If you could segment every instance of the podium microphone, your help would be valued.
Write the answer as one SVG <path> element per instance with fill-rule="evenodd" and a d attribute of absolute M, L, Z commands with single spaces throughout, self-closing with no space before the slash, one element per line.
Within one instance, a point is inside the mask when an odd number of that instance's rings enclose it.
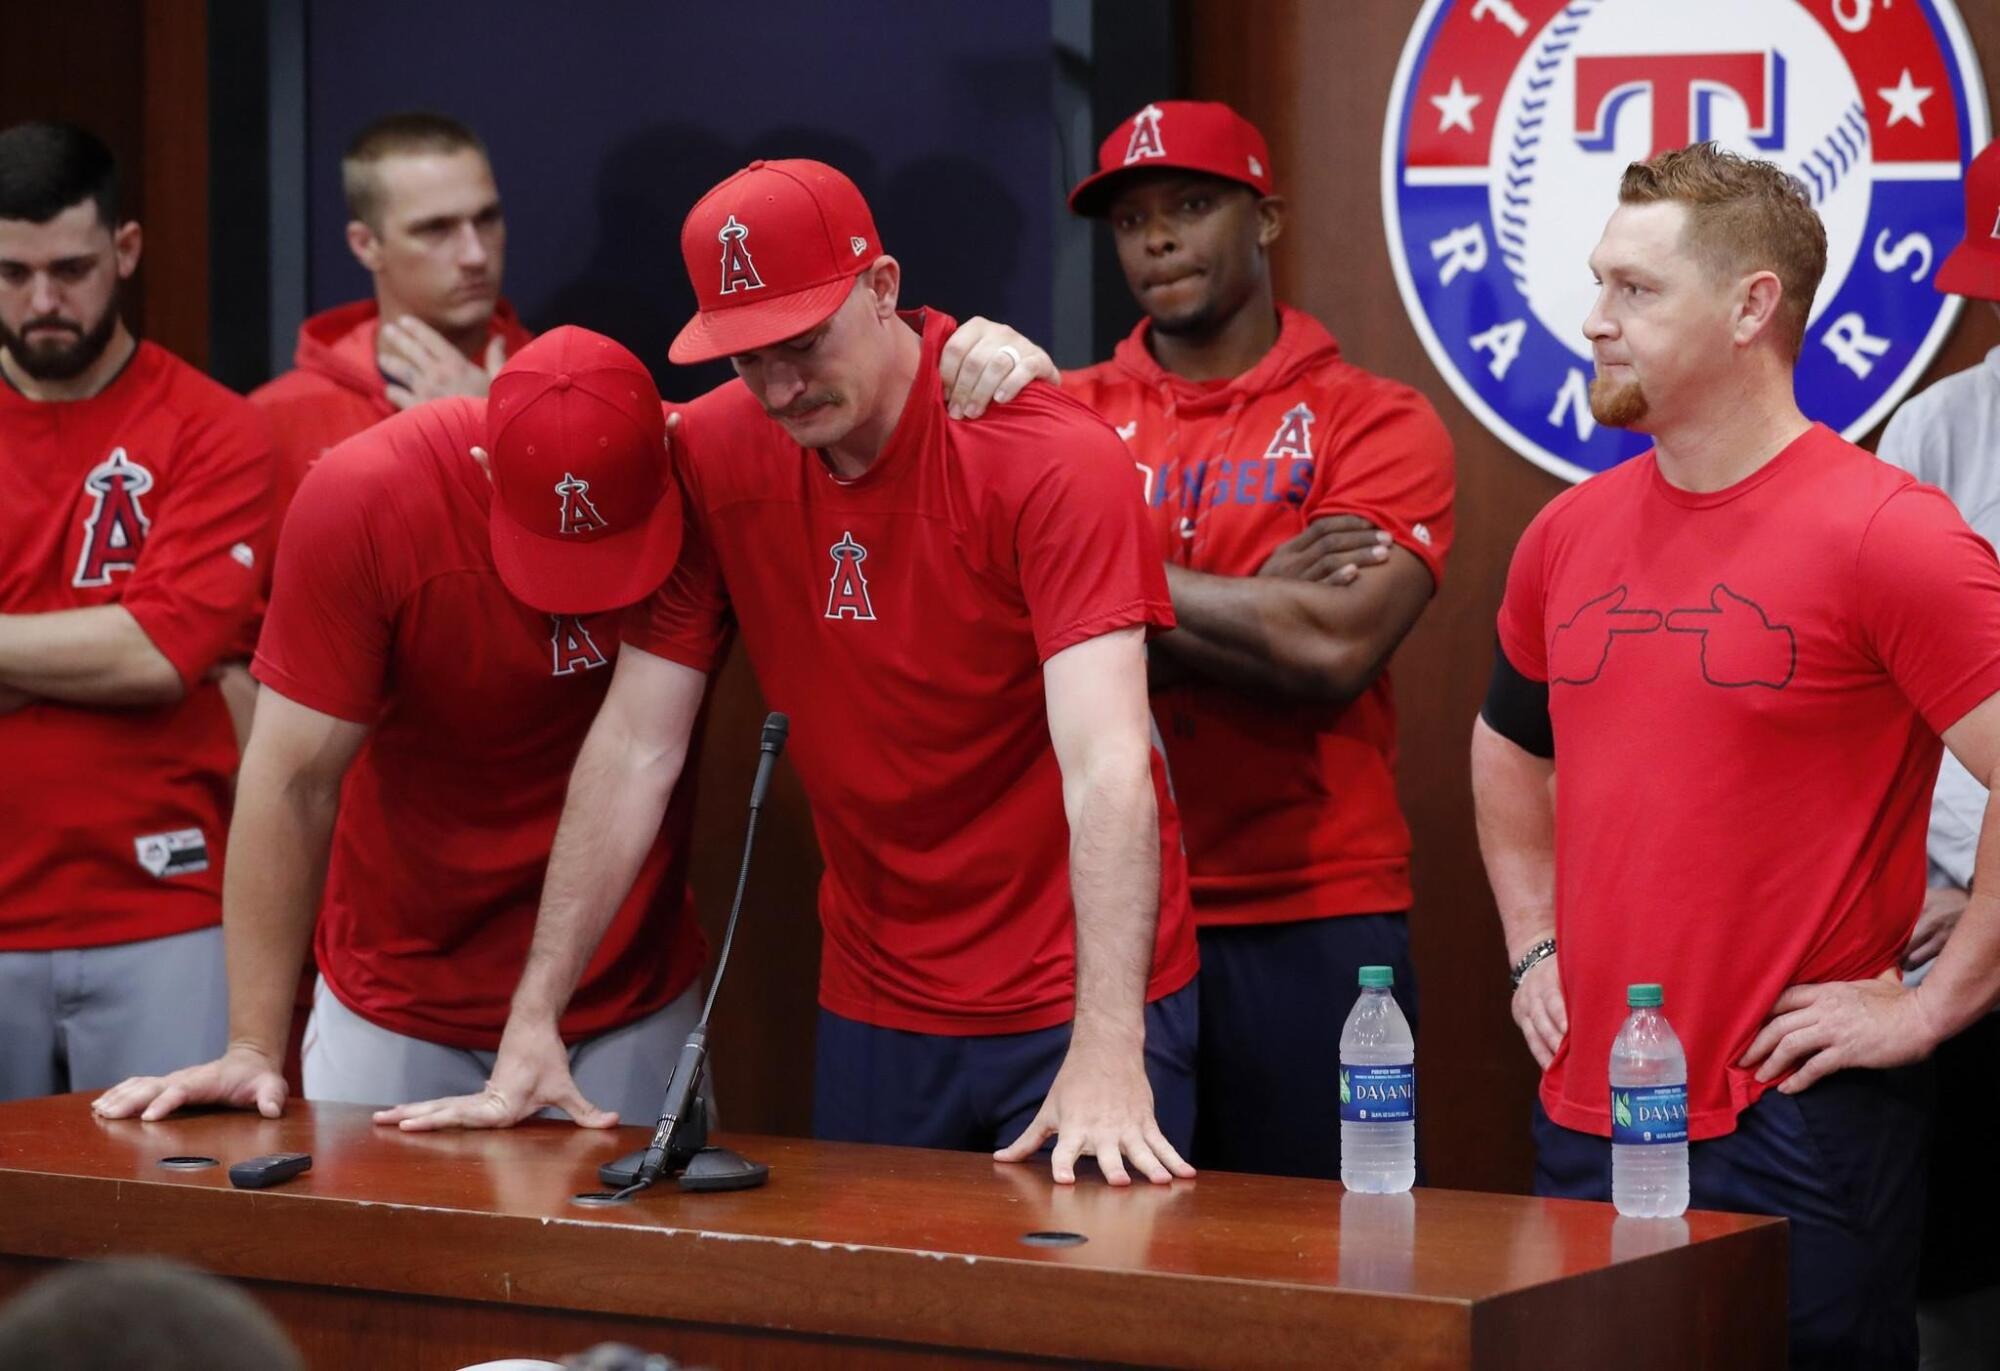
<path fill-rule="evenodd" d="M 706 1069 L 708 1023 L 725 973 L 747 883 L 757 823 L 775 764 L 788 741 L 788 715 L 773 711 L 762 728 L 759 763 L 752 786 L 743 858 L 718 963 L 699 1021 L 687 1037 L 670 1078 L 667 1094 L 648 1147 L 600 1167 L 599 1179 L 619 1193 L 609 1198 L 622 1200 L 651 1185 L 670 1170 L 679 1173 L 680 1188 L 699 1191 L 747 1189 L 764 1183 L 769 1167 L 747 1160 L 731 1150 L 707 1146 L 707 1111 L 700 1089 Z"/>

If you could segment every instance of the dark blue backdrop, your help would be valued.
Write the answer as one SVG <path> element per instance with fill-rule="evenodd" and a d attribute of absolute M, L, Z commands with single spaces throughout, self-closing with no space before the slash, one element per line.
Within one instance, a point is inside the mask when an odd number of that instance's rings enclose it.
<path fill-rule="evenodd" d="M 348 137 L 370 118 L 393 109 L 432 108 L 468 121 L 488 143 L 509 219 L 506 291 L 533 328 L 574 321 L 611 333 L 652 364 L 668 397 L 687 397 L 727 373 L 669 367 L 664 348 L 694 306 L 677 249 L 680 220 L 702 191 L 753 157 L 814 156 L 851 174 L 871 201 L 887 249 L 905 264 L 905 300 L 1006 319 L 1038 339 L 1050 336 L 1052 223 L 1050 0 L 988 5 L 895 0 L 769 0 L 742 6 L 600 0 L 538 5 L 461 0 L 321 0 L 308 6 L 307 65 L 310 307 L 320 310 L 367 293 L 368 280 L 345 248 L 337 158 Z"/>

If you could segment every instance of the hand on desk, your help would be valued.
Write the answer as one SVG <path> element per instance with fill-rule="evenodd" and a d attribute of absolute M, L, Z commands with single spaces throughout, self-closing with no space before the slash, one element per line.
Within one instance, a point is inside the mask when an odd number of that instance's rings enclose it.
<path fill-rule="evenodd" d="M 266 1119 L 280 1116 L 288 1093 L 281 1062 L 246 1044 L 232 1045 L 221 1058 L 160 1077 L 132 1076 L 93 1100 L 92 1111 L 105 1119 L 123 1119 L 137 1114 L 145 1121 L 157 1121 L 188 1105 L 218 1105 L 241 1109 L 255 1109 Z"/>
<path fill-rule="evenodd" d="M 994 1154 L 996 1161 L 1026 1161 L 1050 1136 L 1057 1139 L 1052 1158 L 1053 1179 L 1060 1184 L 1073 1184 L 1077 1157 L 1092 1154 L 1110 1185 L 1128 1185 L 1127 1160 L 1151 1181 L 1165 1184 L 1175 1177 L 1192 1177 L 1195 1173 L 1162 1134 L 1155 1119 L 1151 1089 L 1143 1069 L 1143 1052 L 1072 1045 L 1038 1114 L 1020 1138 Z"/>
<path fill-rule="evenodd" d="M 511 1127 L 550 1106 L 564 1111 L 579 1127 L 608 1128 L 619 1122 L 616 1112 L 599 1109 L 582 1095 L 571 1074 L 568 1053 L 553 1023 L 529 1027 L 510 1017 L 489 1081 L 482 1093 L 410 1103 L 374 1112 L 372 1119 L 378 1125 L 397 1124 L 402 1131 L 415 1132 L 454 1128 L 493 1129 Z"/>

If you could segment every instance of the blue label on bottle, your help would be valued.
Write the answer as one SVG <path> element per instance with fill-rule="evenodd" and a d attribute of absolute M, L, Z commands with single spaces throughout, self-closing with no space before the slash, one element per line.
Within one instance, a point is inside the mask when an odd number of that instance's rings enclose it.
<path fill-rule="evenodd" d="M 1415 1108 L 1414 1064 L 1386 1065 L 1351 1065 L 1342 1061 L 1339 1070 L 1340 1118 L 1342 1122 L 1408 1123 L 1413 1121 Z"/>
<path fill-rule="evenodd" d="M 1613 1087 L 1611 1091 L 1612 1141 L 1617 1145 L 1675 1144 L 1687 1142 L 1687 1114 L 1686 1087 L 1683 1083 L 1645 1087 Z"/>

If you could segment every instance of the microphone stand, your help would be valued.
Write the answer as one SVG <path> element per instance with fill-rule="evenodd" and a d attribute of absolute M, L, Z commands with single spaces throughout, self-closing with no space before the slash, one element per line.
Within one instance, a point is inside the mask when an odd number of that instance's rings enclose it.
<path fill-rule="evenodd" d="M 623 1201 L 671 1173 L 682 1190 L 721 1191 L 753 1188 L 765 1183 L 770 1169 L 729 1149 L 709 1146 L 707 1108 L 701 1089 L 707 1067 L 707 1026 L 726 968 L 746 887 L 757 823 L 773 768 L 788 738 L 789 720 L 783 712 L 772 712 L 763 727 L 759 763 L 752 790 L 742 863 L 716 973 L 697 1024 L 689 1033 L 671 1075 L 666 1098 L 648 1146 L 599 1167 L 599 1181 L 617 1193 L 608 1198 Z"/>

